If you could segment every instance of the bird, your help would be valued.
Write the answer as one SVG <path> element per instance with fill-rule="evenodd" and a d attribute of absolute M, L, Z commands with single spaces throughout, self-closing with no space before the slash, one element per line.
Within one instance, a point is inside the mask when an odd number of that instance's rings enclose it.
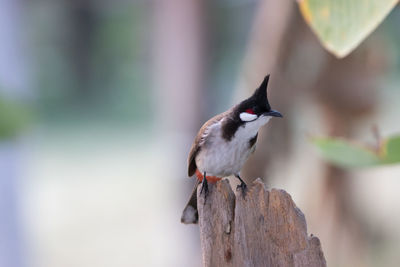
<path fill-rule="evenodd" d="M 208 191 L 208 182 L 215 182 L 225 177 L 233 175 L 241 181 L 239 187 L 245 194 L 246 189 L 246 185 L 240 176 L 240 171 L 250 155 L 255 151 L 258 134 L 259 129 L 264 125 L 273 117 L 284 117 L 281 113 L 275 110 L 271 109 L 267 96 L 267 89 L 270 75 L 266 75 L 260 86 L 259 86 L 251 96 L 226 111 L 211 118 L 201 127 L 195 138 L 190 150 L 188 158 L 188 176 L 197 175 L 197 180 L 189 200 L 182 213 L 181 222 L 187 224 L 196 224 L 198 221 L 197 198 L 197 187 L 202 182 L 202 187 L 200 193 L 204 193 L 206 198 Z"/>

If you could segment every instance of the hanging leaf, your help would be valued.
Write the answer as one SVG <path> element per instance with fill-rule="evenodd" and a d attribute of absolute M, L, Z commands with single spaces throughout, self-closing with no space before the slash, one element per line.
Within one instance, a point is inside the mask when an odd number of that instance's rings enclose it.
<path fill-rule="evenodd" d="M 383 154 L 386 163 L 399 163 L 400 161 L 400 136 L 393 136 L 395 137 L 388 138 L 384 143 L 384 150 Z"/>
<path fill-rule="evenodd" d="M 378 26 L 394 7 L 399 0 L 298 0 L 300 10 L 305 20 L 315 33 L 325 48 L 339 58 L 345 57 L 352 51 Z"/>
<path fill-rule="evenodd" d="M 342 167 L 363 167 L 376 165 L 381 163 L 381 160 L 377 154 L 373 150 L 358 144 L 352 143 L 343 139 L 326 137 L 321 138 L 312 138 L 311 141 L 316 147 L 323 158 L 329 162 Z"/>
<path fill-rule="evenodd" d="M 335 165 L 342 167 L 349 167 L 353 168 L 358 167 L 365 167 L 389 164 L 400 163 L 400 135 L 387 138 L 380 142 L 380 146 L 374 149 L 370 146 L 360 144 L 340 138 L 326 137 L 315 137 L 311 138 L 311 141 L 315 146 L 322 157 L 327 161 Z"/>

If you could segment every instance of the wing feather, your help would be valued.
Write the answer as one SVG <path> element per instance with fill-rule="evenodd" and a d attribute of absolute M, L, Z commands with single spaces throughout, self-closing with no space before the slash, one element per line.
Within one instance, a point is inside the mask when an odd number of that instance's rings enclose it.
<path fill-rule="evenodd" d="M 229 112 L 229 110 L 225 112 L 215 116 L 207 121 L 200 129 L 191 147 L 188 158 L 188 176 L 191 177 L 195 172 L 197 168 L 196 163 L 196 157 L 200 150 L 201 150 L 202 140 L 202 139 L 206 138 L 208 134 L 208 130 L 210 126 L 220 121 L 225 115 L 225 114 Z"/>

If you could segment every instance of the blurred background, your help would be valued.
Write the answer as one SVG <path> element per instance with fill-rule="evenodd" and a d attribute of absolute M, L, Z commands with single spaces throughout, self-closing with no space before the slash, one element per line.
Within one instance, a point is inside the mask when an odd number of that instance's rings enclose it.
<path fill-rule="evenodd" d="M 0 267 L 175 266 L 201 266 L 198 226 L 180 224 L 180 216 L 195 181 L 187 177 L 186 158 L 197 130 L 209 118 L 251 94 L 266 74 L 270 73 L 269 96 L 271 106 L 286 115 L 283 120 L 273 120 L 261 130 L 257 150 L 247 163 L 242 175 L 248 182 L 261 176 L 270 187 L 284 188 L 306 215 L 309 233 L 319 236 L 329 266 L 397 266 L 400 261 L 400 193 L 400 165 L 348 171 L 329 165 L 318 156 L 308 139 L 310 135 L 340 136 L 374 143 L 373 126 L 384 136 L 400 132 L 400 11 L 397 6 L 381 25 L 350 55 L 340 60 L 325 51 L 301 16 L 295 1 L 220 0 L 216 1 L 186 0 L 119 0 L 113 1 L 95 0 L 0 0 Z"/>

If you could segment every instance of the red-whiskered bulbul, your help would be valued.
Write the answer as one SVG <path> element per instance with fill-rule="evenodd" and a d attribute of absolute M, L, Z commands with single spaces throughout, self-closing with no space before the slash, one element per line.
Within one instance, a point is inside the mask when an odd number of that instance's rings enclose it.
<path fill-rule="evenodd" d="M 254 152 L 259 129 L 269 121 L 271 117 L 282 117 L 281 113 L 271 109 L 267 97 L 267 88 L 269 79 L 269 75 L 264 78 L 259 88 L 255 90 L 253 95 L 230 109 L 208 120 L 201 128 L 196 136 L 191 148 L 188 159 L 188 173 L 189 177 L 196 175 L 198 179 L 192 193 L 191 197 L 184 210 L 182 216 L 181 221 L 186 224 L 193 223 L 197 223 L 198 219 L 197 202 L 197 187 L 202 180 L 201 192 L 207 194 L 208 189 L 207 182 L 213 182 L 227 176 L 233 175 L 239 179 L 241 183 L 238 187 L 245 191 L 246 185 L 240 177 L 240 171 L 251 153 Z"/>

